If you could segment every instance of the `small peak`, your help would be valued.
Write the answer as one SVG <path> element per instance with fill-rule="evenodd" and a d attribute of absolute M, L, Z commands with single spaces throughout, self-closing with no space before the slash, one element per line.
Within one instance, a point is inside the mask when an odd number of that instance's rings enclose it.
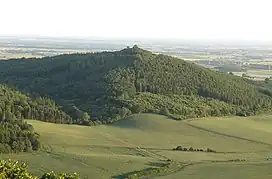
<path fill-rule="evenodd" d="M 127 46 L 125 49 L 121 50 L 122 52 L 129 53 L 137 53 L 142 51 L 144 50 L 140 48 L 136 45 L 132 46 L 134 47 Z"/>
<path fill-rule="evenodd" d="M 133 54 L 139 54 L 148 53 L 152 53 L 148 51 L 138 47 L 139 46 L 135 45 L 132 47 L 127 46 L 127 48 L 125 48 L 119 52 L 122 52 L 120 53 Z"/>
<path fill-rule="evenodd" d="M 139 49 L 139 48 L 136 44 L 135 46 L 134 44 L 133 49 Z"/>

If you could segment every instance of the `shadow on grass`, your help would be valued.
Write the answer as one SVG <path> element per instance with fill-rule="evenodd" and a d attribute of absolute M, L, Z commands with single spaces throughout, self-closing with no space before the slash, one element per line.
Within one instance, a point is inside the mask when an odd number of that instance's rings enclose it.
<path fill-rule="evenodd" d="M 149 166 L 154 167 L 163 167 L 167 164 L 164 162 L 150 162 L 146 164 Z"/>
<path fill-rule="evenodd" d="M 144 116 L 142 116 L 137 117 L 140 119 L 143 119 L 144 117 L 144 120 L 129 119 L 134 115 L 138 115 L 136 114 L 133 114 L 123 119 L 121 119 L 108 125 L 115 127 L 121 128 L 134 129 L 141 129 L 142 126 L 146 126 L 147 124 L 152 126 L 153 120 L 150 121 L 149 119 L 152 118 L 152 119 L 165 120 L 170 120 L 175 121 L 182 120 L 172 115 L 168 115 L 160 113 L 152 112 L 144 112 L 140 113 L 137 113 Z M 145 118 L 144 114 L 145 115 L 153 115 L 151 118 L 150 116 Z"/>
<path fill-rule="evenodd" d="M 113 176 L 112 179 L 124 179 L 133 178 L 130 176 L 134 176 L 132 175 L 136 174 L 135 177 L 136 178 L 137 177 L 137 173 L 140 172 L 148 172 L 153 169 L 155 168 L 150 167 L 139 171 L 135 171 L 124 173 L 120 175 Z"/>
<path fill-rule="evenodd" d="M 112 176 L 112 179 L 131 179 L 136 178 L 134 179 L 141 177 L 147 176 L 154 175 L 158 174 L 162 172 L 166 172 L 164 171 L 169 167 L 170 163 L 156 162 L 151 162 L 147 163 L 147 165 L 151 166 L 145 169 L 136 171 L 137 170 L 130 172 L 125 173 L 118 175 Z"/>

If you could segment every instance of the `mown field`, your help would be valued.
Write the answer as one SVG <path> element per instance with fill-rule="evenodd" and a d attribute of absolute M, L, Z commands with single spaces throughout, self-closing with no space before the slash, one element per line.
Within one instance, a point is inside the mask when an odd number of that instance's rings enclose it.
<path fill-rule="evenodd" d="M 227 179 L 231 178 L 248 179 L 253 179 L 258 178 L 267 179 L 272 177 L 272 172 L 271 168 L 272 164 L 272 140 L 271 136 L 272 132 L 272 116 L 267 115 L 243 118 L 243 117 L 205 118 L 185 121 L 175 121 L 163 116 L 148 114 L 138 114 L 112 125 L 105 125 L 92 127 L 88 127 L 71 125 L 51 124 L 37 121 L 28 121 L 33 125 L 37 132 L 41 134 L 41 139 L 44 145 L 42 151 L 35 153 L 29 153 L 6 155 L 2 155 L 3 158 L 10 158 L 24 161 L 28 163 L 30 171 L 38 175 L 46 171 L 55 170 L 55 171 L 78 172 L 84 178 L 123 178 L 127 173 L 144 170 L 151 167 L 155 168 L 158 167 L 167 160 L 171 158 L 172 163 L 169 168 L 149 176 L 151 178 L 180 179 L 178 178 L 199 179 Z M 179 145 L 184 147 L 203 148 L 210 148 L 216 150 L 217 153 L 172 151 L 172 149 Z"/>

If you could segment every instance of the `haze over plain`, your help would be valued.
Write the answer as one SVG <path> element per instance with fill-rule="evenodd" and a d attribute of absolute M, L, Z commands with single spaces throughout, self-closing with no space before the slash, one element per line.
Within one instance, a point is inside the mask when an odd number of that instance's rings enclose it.
<path fill-rule="evenodd" d="M 113 1 L 109 0 L 76 0 L 78 1 L 69 0 L 65 1 L 61 0 L 42 0 L 38 1 L 34 0 L 26 0 L 22 1 L 18 0 L 1 0 L 0 3 L 1 8 L 0 15 L 1 26 L 0 31 L 0 35 L 31 35 L 54 36 L 77 36 L 100 37 L 123 38 L 170 38 L 193 39 L 223 39 L 271 41 L 272 37 L 271 33 L 272 29 L 272 25 L 269 19 L 272 15 L 270 0 L 252 0 L 248 1 L 244 0 L 208 0 L 204 1 L 200 0 L 158 0 L 151 0 L 147 1 L 143 0 L 134 1 L 128 0 L 117 0 Z"/>

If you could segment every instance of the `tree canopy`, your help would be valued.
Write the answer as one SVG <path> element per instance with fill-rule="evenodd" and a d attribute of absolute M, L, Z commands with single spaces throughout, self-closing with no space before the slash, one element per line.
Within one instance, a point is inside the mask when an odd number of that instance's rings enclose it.
<path fill-rule="evenodd" d="M 71 117 L 61 110 L 60 106 L 59 106 L 51 99 L 46 97 L 42 97 L 32 98 L 20 92 L 5 85 L 0 85 L 0 119 L 9 119 L 13 118 L 20 119 L 37 119 L 48 122 L 61 123 L 71 123 L 72 121 Z"/>
<path fill-rule="evenodd" d="M 0 153 L 19 152 L 25 152 L 35 150 L 39 150 L 40 146 L 39 134 L 36 133 L 31 125 L 24 121 L 23 119 L 38 119 L 44 121 L 58 123 L 71 123 L 71 118 L 67 114 L 60 110 L 60 109 L 53 101 L 48 98 L 43 98 L 41 97 L 33 99 L 15 90 L 10 88 L 5 85 L 0 85 Z"/>
<path fill-rule="evenodd" d="M 272 102 L 271 94 L 264 90 L 251 81 L 246 79 L 225 73 L 213 71 L 185 61 L 181 59 L 159 54 L 157 55 L 133 45 L 133 48 L 126 48 L 122 50 L 113 52 L 108 52 L 76 54 L 69 54 L 39 59 L 17 59 L 0 61 L 0 83 L 4 83 L 18 89 L 23 92 L 29 93 L 33 97 L 49 97 L 55 101 L 72 118 L 72 123 L 89 125 L 112 122 L 125 117 L 132 113 L 143 112 L 152 112 L 161 113 L 179 119 L 204 116 L 235 115 L 250 115 L 265 111 L 270 110 Z M 69 117 L 61 113 L 63 121 L 67 121 L 71 120 Z M 43 115 L 32 116 L 38 119 L 43 117 Z"/>

